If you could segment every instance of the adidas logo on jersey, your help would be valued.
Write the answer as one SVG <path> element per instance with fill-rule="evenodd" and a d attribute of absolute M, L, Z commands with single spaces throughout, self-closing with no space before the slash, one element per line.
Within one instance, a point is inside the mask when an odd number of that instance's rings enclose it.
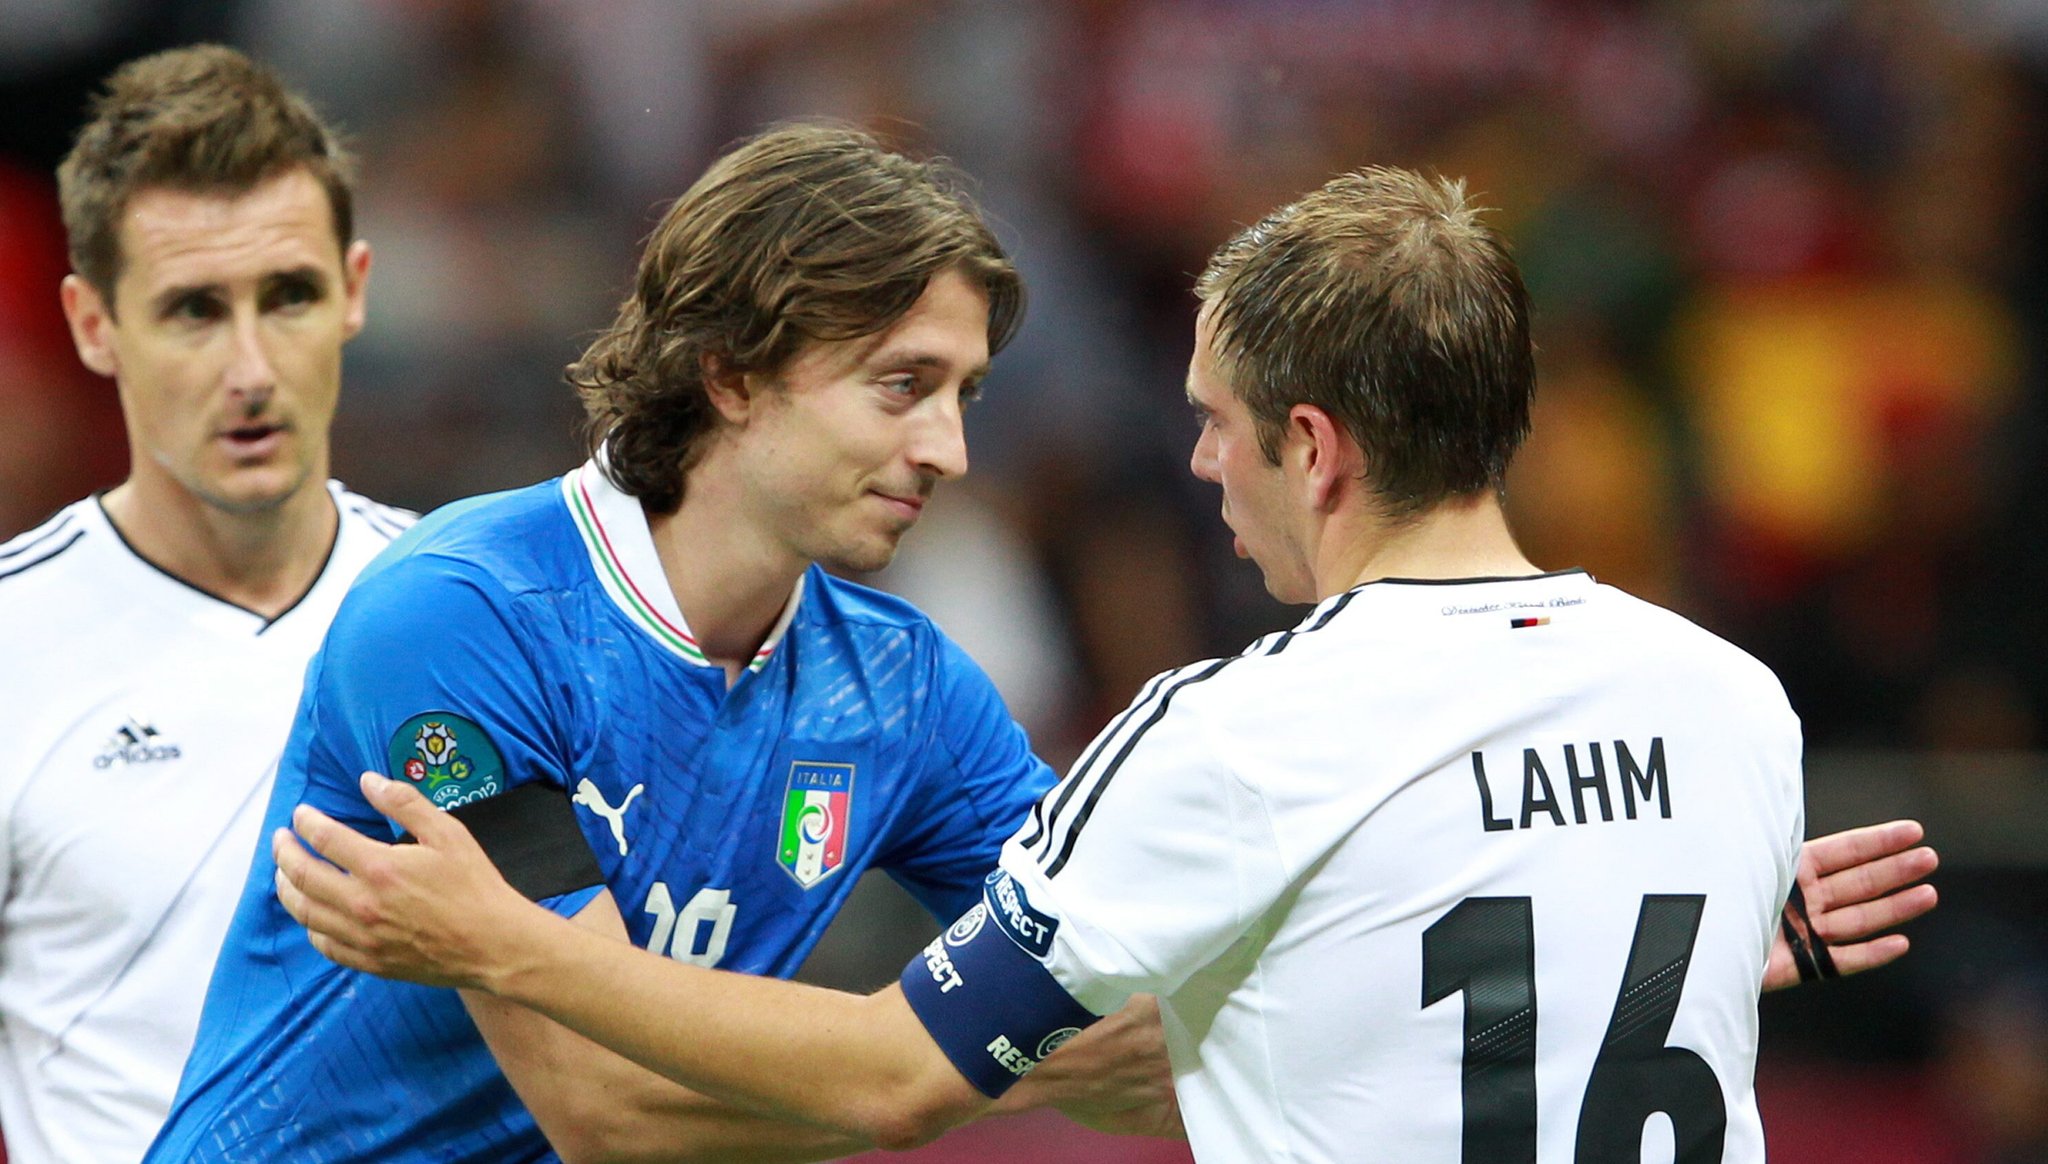
<path fill-rule="evenodd" d="M 93 760 L 93 766 L 99 770 L 105 770 L 117 764 L 127 765 L 175 760 L 181 757 L 181 750 L 178 745 L 164 742 L 158 729 L 131 716 L 127 721 L 109 737 Z"/>

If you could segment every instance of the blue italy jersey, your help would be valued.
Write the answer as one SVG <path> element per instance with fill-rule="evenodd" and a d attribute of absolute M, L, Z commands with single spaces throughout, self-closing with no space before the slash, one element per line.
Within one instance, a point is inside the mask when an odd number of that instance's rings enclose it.
<path fill-rule="evenodd" d="M 561 480 L 456 505 L 429 517 L 361 576 L 311 667 L 268 812 L 268 825 L 209 989 L 200 1031 L 170 1118 L 148 1161 L 522 1161 L 555 1159 L 452 991 L 388 982 L 327 963 L 274 899 L 268 837 L 302 801 L 362 830 L 391 835 L 394 827 L 360 799 L 356 776 L 366 768 L 411 781 L 443 808 L 491 797 L 534 781 L 565 789 L 635 943 L 695 964 L 781 977 L 796 970 L 867 867 L 884 868 L 941 920 L 969 909 L 1007 837 L 1052 781 L 980 669 L 908 604 L 810 569 L 774 631 L 736 684 L 703 658 L 670 594 L 640 507 L 589 465 Z M 547 903 L 566 915 L 584 906 L 594 889 Z"/>

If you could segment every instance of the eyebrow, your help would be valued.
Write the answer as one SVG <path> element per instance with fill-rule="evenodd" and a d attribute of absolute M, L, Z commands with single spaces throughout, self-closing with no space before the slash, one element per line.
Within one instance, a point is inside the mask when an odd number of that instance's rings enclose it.
<path fill-rule="evenodd" d="M 951 361 L 935 354 L 913 350 L 901 352 L 884 350 L 874 354 L 868 361 L 872 364 L 889 367 L 907 367 L 948 371 L 954 366 Z M 970 381 L 978 381 L 987 377 L 991 370 L 991 363 L 985 360 L 967 371 L 965 378 Z"/>
<path fill-rule="evenodd" d="M 180 301 L 196 295 L 221 296 L 225 294 L 225 284 L 217 283 L 183 284 L 167 287 L 150 298 L 148 302 L 150 313 L 156 317 L 161 317 L 171 311 Z"/>
<path fill-rule="evenodd" d="M 160 316 L 172 309 L 179 301 L 193 295 L 225 296 L 227 292 L 226 284 L 219 282 L 173 285 L 158 292 L 148 300 L 151 313 Z M 302 264 L 294 267 L 266 272 L 259 281 L 259 289 L 271 287 L 288 281 L 302 281 L 309 282 L 324 290 L 328 283 L 327 274 L 314 264 Z"/>

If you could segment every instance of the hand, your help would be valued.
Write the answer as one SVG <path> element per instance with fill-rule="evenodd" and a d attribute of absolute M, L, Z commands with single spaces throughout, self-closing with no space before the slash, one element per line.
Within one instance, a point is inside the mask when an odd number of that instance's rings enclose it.
<path fill-rule="evenodd" d="M 1901 934 L 1874 935 L 1925 914 L 1938 904 L 1938 893 L 1932 885 L 1916 884 L 1937 869 L 1938 855 L 1931 847 L 1917 846 L 1925 832 L 1917 821 L 1903 820 L 1838 832 L 1806 843 L 1801 849 L 1795 883 L 1803 895 L 1812 931 L 1825 941 L 1838 974 L 1846 976 L 1886 965 L 1907 953 L 1910 941 Z M 1801 981 L 1794 955 L 1781 930 L 1772 945 L 1762 986 L 1767 991 L 1796 985 Z"/>
<path fill-rule="evenodd" d="M 1054 1107 L 1076 1122 L 1105 1133 L 1185 1139 L 1156 999 L 1138 994 L 1123 1009 L 1091 1025 L 1043 1061 L 998 1102 L 997 1111 L 1017 1111 L 1040 1106 Z"/>
<path fill-rule="evenodd" d="M 314 949 L 339 964 L 387 977 L 433 985 L 485 989 L 491 959 L 485 943 L 515 930 L 523 913 L 534 909 L 506 883 L 465 827 L 407 785 L 366 772 L 360 782 L 368 803 L 402 825 L 418 844 L 379 843 L 305 804 L 294 809 L 292 829 L 278 829 L 272 839 L 278 899 L 290 915 L 306 927 Z"/>

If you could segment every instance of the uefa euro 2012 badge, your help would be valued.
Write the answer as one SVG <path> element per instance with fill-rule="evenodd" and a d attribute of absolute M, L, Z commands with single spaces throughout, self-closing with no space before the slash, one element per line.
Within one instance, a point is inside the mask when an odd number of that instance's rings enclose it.
<path fill-rule="evenodd" d="M 507 788 L 502 757 L 486 732 L 473 721 L 445 710 L 418 714 L 406 720 L 392 736 L 387 748 L 387 776 L 411 782 L 438 807 L 446 810 L 502 793 Z"/>

